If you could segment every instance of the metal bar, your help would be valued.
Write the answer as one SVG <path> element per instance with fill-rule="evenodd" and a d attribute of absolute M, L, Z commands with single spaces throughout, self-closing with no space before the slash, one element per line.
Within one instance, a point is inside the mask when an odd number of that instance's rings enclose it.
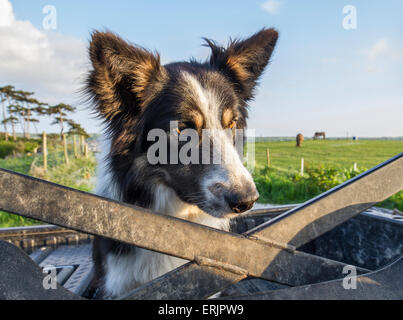
<path fill-rule="evenodd" d="M 375 204 L 384 200 L 403 189 L 403 153 L 400 154 L 367 171 L 360 175 L 338 186 L 275 218 L 248 231 L 246 234 L 264 238 L 268 237 L 282 243 L 286 243 L 298 247 L 316 238 L 340 224 L 368 209 Z"/>
<path fill-rule="evenodd" d="M 205 299 L 233 284 L 245 278 L 245 275 L 240 275 L 231 271 L 211 266 L 199 265 L 194 262 L 190 262 L 135 289 L 119 299 L 137 300 L 148 299 L 165 299 L 169 300 L 182 299 L 186 300 L 195 299 Z M 295 255 L 280 254 L 270 265 L 269 267 L 260 278 L 277 282 L 293 286 L 298 286 L 336 279 L 343 277 L 343 270 L 346 264 L 338 262 L 317 256 L 305 254 L 297 251 Z M 356 267 L 358 275 L 370 272 L 370 270 Z"/>
<path fill-rule="evenodd" d="M 174 270 L 151 281 L 120 298 L 127 300 L 143 300 L 150 299 L 161 300 L 165 299 L 176 300 L 180 300 L 205 299 L 212 295 L 211 291 L 211 287 L 216 288 L 225 288 L 242 279 L 246 278 L 246 275 L 240 275 L 229 271 L 214 267 L 204 266 L 200 266 L 195 263 L 188 263 Z"/>
<path fill-rule="evenodd" d="M 253 239 L 160 214 L 97 196 L 1 169 L 0 174 L 0 186 L 14 186 L 1 188 L 0 209 L 82 232 L 105 237 L 192 261 L 197 261 L 202 264 L 218 267 L 224 270 L 235 272 L 240 276 L 249 275 L 271 279 L 276 278 L 281 275 L 265 270 L 274 261 L 278 261 L 279 265 L 287 265 L 303 258 L 314 260 L 318 258 L 304 253 L 295 253 L 292 248 L 284 247 L 276 243 Z M 290 276 L 282 275 L 281 279 Z M 344 264 L 338 264 L 340 269 Z"/>
<path fill-rule="evenodd" d="M 376 202 L 381 201 L 403 189 L 403 153 L 402 153 L 384 162 L 370 170 L 303 204 L 247 232 L 247 235 L 263 239 L 268 238 L 281 242 L 299 246 L 304 244 L 372 206 Z M 300 275 L 300 281 L 309 273 L 310 268 L 301 270 L 296 264 L 277 264 L 273 263 L 261 277 L 268 278 L 273 277 L 275 281 L 290 284 L 289 279 L 280 279 L 282 275 Z M 194 274 L 199 273 L 200 282 L 207 271 L 193 263 L 191 267 L 193 276 L 191 286 L 198 284 Z M 164 292 L 166 298 L 178 298 L 188 290 L 186 286 L 177 287 L 169 294 Z M 214 286 L 217 282 L 211 281 L 208 292 L 201 292 L 206 296 L 210 296 L 226 287 Z M 178 280 L 173 270 L 163 281 L 175 284 Z M 138 296 L 145 297 L 145 293 L 140 288 L 129 297 L 136 300 Z M 243 279 L 240 276 L 237 280 L 228 273 L 225 277 L 234 283 Z M 291 236 L 287 237 L 288 223 L 292 225 Z M 151 298 L 159 292 L 149 292 Z M 281 265 L 278 275 L 274 269 Z M 272 234 L 270 230 L 276 230 L 277 234 Z M 274 272 L 271 276 L 268 272 Z M 308 224 L 313 224 L 312 228 Z M 154 284 L 157 288 L 159 284 Z M 201 294 L 198 298 L 202 298 Z"/>
<path fill-rule="evenodd" d="M 0 300 L 74 300 L 72 299 L 82 300 L 83 298 L 73 293 L 56 282 L 56 287 L 45 287 L 46 273 L 43 273 L 40 267 L 31 260 L 22 250 L 17 248 L 13 245 L 4 241 L 0 240 Z M 47 284 L 51 284 L 50 278 Z"/>
<path fill-rule="evenodd" d="M 292 204 L 290 205 L 281 205 L 270 207 L 253 209 L 244 213 L 238 215 L 236 218 L 250 217 L 251 216 L 265 215 L 269 216 L 269 215 L 274 217 L 280 214 L 288 211 L 298 206 L 298 204 Z"/>
<path fill-rule="evenodd" d="M 46 245 L 49 239 L 53 239 L 55 246 L 66 244 L 71 244 L 72 240 L 75 240 L 76 244 L 90 242 L 91 236 L 68 229 L 59 227 L 54 225 L 39 225 L 37 226 L 14 227 L 8 228 L 0 228 L 0 240 L 5 240 L 13 243 L 24 250 L 25 252 L 30 253 L 36 249 Z"/>
<path fill-rule="evenodd" d="M 3 188 L 0 200 L 0 209 L 92 234 L 100 235 L 124 242 L 130 243 L 144 248 L 165 253 L 190 260 L 194 260 L 202 258 L 222 263 L 228 266 L 234 266 L 238 270 L 245 270 L 251 275 L 272 278 L 273 272 L 265 269 L 276 259 L 285 263 L 278 264 L 289 268 L 292 257 L 297 255 L 291 250 L 263 237 L 259 233 L 256 241 L 174 218 L 152 213 L 148 211 L 109 200 L 21 175 L 17 175 L 5 170 L 0 170 L 0 185 L 13 185 L 13 188 Z M 403 188 L 402 183 L 403 162 L 401 154 L 384 164 L 372 169 L 368 175 L 393 164 L 399 163 L 391 172 L 395 174 L 394 179 L 389 176 L 390 172 L 383 172 L 391 182 L 392 186 L 396 187 L 396 176 L 400 183 L 398 191 Z M 161 235 L 149 240 L 148 234 Z M 6 199 L 16 199 L 11 205 Z M 169 243 L 165 242 L 166 237 L 174 240 Z M 137 226 L 139 230 L 132 230 L 132 226 Z M 160 232 L 155 232 L 157 227 L 161 228 Z M 195 235 L 190 239 L 187 234 Z M 54 199 L 62 199 L 61 203 Z M 308 256 L 300 252 L 300 256 Z M 295 208 L 294 213 L 299 211 Z M 273 276 L 278 277 L 278 273 Z"/>
<path fill-rule="evenodd" d="M 265 208 L 253 209 L 244 213 L 238 215 L 230 219 L 230 231 L 235 233 L 240 234 L 257 226 L 295 207 L 297 205 L 287 205 L 285 206 L 272 206 Z"/>
<path fill-rule="evenodd" d="M 217 299 L 254 300 L 346 300 L 403 300 L 403 256 L 392 264 L 381 269 L 358 277 L 349 275 L 348 279 L 343 279 L 297 287 L 274 290 L 247 295 L 226 297 Z"/>

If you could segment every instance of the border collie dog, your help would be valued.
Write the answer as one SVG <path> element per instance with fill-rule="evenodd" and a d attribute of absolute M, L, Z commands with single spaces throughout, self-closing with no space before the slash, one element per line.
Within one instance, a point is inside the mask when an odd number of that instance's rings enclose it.
<path fill-rule="evenodd" d="M 97 114 L 103 119 L 106 127 L 102 149 L 103 155 L 99 168 L 96 193 L 102 196 L 151 209 L 156 212 L 177 217 L 223 230 L 229 230 L 229 217 L 233 214 L 243 212 L 250 209 L 259 196 L 251 176 L 244 166 L 234 144 L 235 129 L 245 129 L 248 110 L 247 104 L 253 97 L 253 91 L 273 52 L 278 36 L 275 29 L 263 29 L 247 39 L 241 40 L 231 40 L 225 48 L 206 38 L 206 46 L 211 47 L 211 56 L 204 63 L 193 60 L 162 65 L 158 54 L 127 42 L 111 32 L 93 32 L 89 52 L 92 68 L 88 76 L 85 89 Z M 96 298 L 116 298 L 126 294 L 135 288 L 185 263 L 184 260 L 96 236 L 93 246 L 93 257 L 95 268 L 93 287 L 97 289 Z M 152 144 L 147 137 L 151 129 L 163 130 L 169 137 L 188 129 L 193 129 L 202 141 L 202 131 L 208 129 L 210 133 L 208 144 L 213 150 L 218 145 L 232 156 L 232 161 L 224 163 L 162 163 L 151 164 L 147 156 L 147 151 Z M 178 123 L 174 131 L 170 125 Z M 170 152 L 168 158 L 174 157 Z"/>

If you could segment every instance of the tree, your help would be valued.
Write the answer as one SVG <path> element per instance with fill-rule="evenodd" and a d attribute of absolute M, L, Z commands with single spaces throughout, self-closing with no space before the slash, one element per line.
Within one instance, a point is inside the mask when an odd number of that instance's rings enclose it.
<path fill-rule="evenodd" d="M 77 109 L 70 105 L 62 103 L 52 106 L 39 101 L 33 97 L 34 93 L 32 92 L 21 90 L 17 90 L 11 85 L 6 86 L 0 87 L 0 103 L 2 107 L 0 122 L 0 126 L 4 127 L 6 138 L 8 140 L 8 125 L 11 125 L 14 140 L 16 140 L 16 134 L 15 125 L 20 123 L 24 138 L 30 138 L 30 124 L 33 123 L 36 131 L 38 131 L 35 124 L 39 122 L 39 117 L 46 115 L 52 116 L 53 120 L 52 124 L 59 124 L 60 128 L 60 136 L 63 136 L 65 124 L 69 124 L 69 133 L 80 135 L 87 137 L 89 136 L 79 124 L 68 118 L 68 114 L 73 112 Z"/>
<path fill-rule="evenodd" d="M 26 120 L 27 126 L 27 135 L 28 139 L 30 136 L 30 132 L 29 127 L 30 123 L 33 123 L 35 127 L 36 131 L 37 134 L 38 132 L 35 123 L 39 123 L 39 119 L 33 117 L 34 114 L 38 116 L 45 115 L 47 114 L 47 107 L 46 109 L 47 104 L 39 101 L 37 99 L 33 98 L 29 98 L 28 100 L 28 104 L 29 106 L 27 110 L 27 116 Z"/>
<path fill-rule="evenodd" d="M 3 118 L 4 119 L 0 122 L 4 125 L 5 137 L 6 142 L 8 139 L 7 122 L 7 118 L 5 108 L 5 104 L 6 98 L 5 98 L 2 96 L 0 96 L 0 100 L 2 105 Z"/>
<path fill-rule="evenodd" d="M 40 115 L 43 111 L 43 106 L 47 104 L 40 102 L 36 99 L 31 96 L 35 93 L 21 90 L 17 90 L 19 91 L 15 91 L 14 98 L 19 104 L 20 109 L 18 109 L 22 119 L 23 130 L 24 138 L 30 138 L 30 123 L 36 123 L 40 121 L 33 117 L 35 113 Z"/>
<path fill-rule="evenodd" d="M 25 111 L 24 111 L 22 106 L 21 106 L 19 101 L 17 99 L 13 99 L 14 104 L 9 104 L 7 108 L 10 115 L 18 119 L 15 122 L 15 124 L 20 123 L 21 129 L 21 130 L 24 134 L 24 123 L 23 116 L 22 116 Z"/>
<path fill-rule="evenodd" d="M 62 138 L 64 131 L 64 123 L 66 122 L 73 121 L 66 117 L 68 112 L 73 112 L 77 109 L 75 107 L 63 103 L 59 103 L 58 105 L 53 106 L 49 106 L 47 109 L 47 114 L 54 117 L 54 121 L 50 124 L 59 124 L 61 131 L 60 130 L 60 135 Z"/>
<path fill-rule="evenodd" d="M 81 125 L 77 123 L 72 120 L 68 120 L 69 129 L 68 134 L 71 135 L 76 135 L 83 136 L 86 138 L 90 137 L 89 136 L 89 135 L 85 130 L 85 129 L 81 127 Z"/>
<path fill-rule="evenodd" d="M 4 122 L 9 123 L 11 124 L 12 130 L 13 140 L 16 141 L 16 133 L 15 126 L 18 122 L 18 120 L 17 116 L 19 112 L 19 106 L 15 105 L 9 105 L 7 106 L 9 117 L 3 120 Z"/>
<path fill-rule="evenodd" d="M 0 99 L 2 106 L 2 112 L 3 120 L 0 122 L 4 125 L 5 135 L 6 140 L 8 140 L 8 136 L 7 123 L 8 123 L 5 102 L 7 101 L 9 105 L 14 92 L 14 87 L 10 85 L 6 86 L 0 87 Z"/>
<path fill-rule="evenodd" d="M 18 118 L 14 117 L 15 116 L 11 116 L 2 121 L 2 123 L 10 123 L 12 128 L 12 133 L 14 143 L 17 139 L 16 137 L 15 124 L 18 123 Z"/>

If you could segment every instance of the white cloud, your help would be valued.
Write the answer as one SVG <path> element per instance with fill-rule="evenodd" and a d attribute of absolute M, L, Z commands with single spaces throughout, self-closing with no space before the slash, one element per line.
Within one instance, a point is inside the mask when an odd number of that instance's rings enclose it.
<path fill-rule="evenodd" d="M 362 53 L 364 54 L 369 58 L 367 59 L 373 60 L 379 57 L 380 56 L 387 54 L 390 50 L 390 48 L 387 40 L 386 39 L 382 39 L 378 41 L 370 48 L 362 50 Z"/>
<path fill-rule="evenodd" d="M 385 65 L 389 63 L 403 63 L 403 49 L 399 49 L 392 47 L 387 39 L 380 39 L 373 45 L 369 48 L 364 49 L 360 51 L 360 54 L 364 55 L 366 58 L 364 69 L 369 73 L 376 72 L 382 70 Z"/>
<path fill-rule="evenodd" d="M 12 24 L 15 20 L 14 14 L 13 13 L 12 6 L 10 2 L 6 0 L 2 0 L 1 2 L 0 0 L 0 27 L 3 26 L 8 26 Z"/>
<path fill-rule="evenodd" d="M 278 0 L 268 0 L 262 4 L 261 7 L 262 9 L 271 14 L 276 14 L 279 12 L 281 5 L 282 7 L 282 2 Z"/>
<path fill-rule="evenodd" d="M 0 82 L 22 87 L 21 89 L 37 91 L 39 95 L 51 97 L 55 100 L 73 94 L 79 87 L 78 79 L 86 71 L 86 45 L 81 41 L 72 37 L 67 37 L 56 32 L 48 31 L 43 31 L 36 28 L 28 21 L 19 21 L 15 19 L 11 4 L 8 0 L 0 0 Z"/>
<path fill-rule="evenodd" d="M 88 65 L 86 44 L 77 38 L 65 36 L 57 32 L 38 29 L 28 21 L 16 20 L 11 3 L 7 0 L 0 0 L 0 86 L 10 84 L 21 90 L 33 91 L 38 99 L 51 104 L 62 102 L 73 104 L 77 103 L 80 99 L 78 92 L 81 87 Z M 74 117 L 88 118 L 87 113 L 79 113 Z"/>

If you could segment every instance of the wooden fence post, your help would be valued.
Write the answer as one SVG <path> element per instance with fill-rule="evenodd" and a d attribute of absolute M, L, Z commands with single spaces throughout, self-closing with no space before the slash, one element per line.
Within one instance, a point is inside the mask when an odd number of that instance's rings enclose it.
<path fill-rule="evenodd" d="M 64 134 L 61 136 L 63 137 L 63 141 L 64 155 L 65 163 L 68 164 L 69 164 L 68 152 L 67 147 L 66 135 Z"/>
<path fill-rule="evenodd" d="M 358 171 L 357 168 L 357 164 L 355 161 L 353 168 L 354 171 Z"/>
<path fill-rule="evenodd" d="M 270 153 L 269 148 L 266 149 L 267 161 L 267 166 L 270 167 Z"/>
<path fill-rule="evenodd" d="M 85 150 L 83 149 L 85 148 L 84 143 L 85 145 L 85 139 L 83 135 L 81 135 L 80 138 L 80 149 L 81 155 L 84 155 Z"/>
<path fill-rule="evenodd" d="M 45 171 L 47 171 L 47 138 L 46 133 L 44 130 L 42 136 L 43 141 L 42 145 L 43 161 L 43 166 Z"/>
<path fill-rule="evenodd" d="M 78 158 L 77 148 L 76 135 L 74 135 L 73 138 L 73 145 L 74 157 L 77 158 Z"/>
<path fill-rule="evenodd" d="M 304 176 L 304 158 L 301 158 L 301 167 L 300 172 L 301 176 Z"/>

